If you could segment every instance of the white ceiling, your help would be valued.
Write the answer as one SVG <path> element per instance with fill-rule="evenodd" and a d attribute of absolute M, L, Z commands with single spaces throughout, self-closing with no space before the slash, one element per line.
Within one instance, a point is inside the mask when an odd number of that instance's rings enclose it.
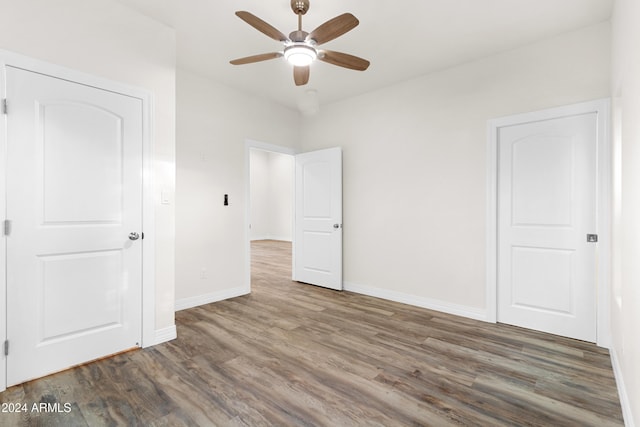
<path fill-rule="evenodd" d="M 249 11 L 286 34 L 297 28 L 297 18 L 290 9 L 290 0 L 115 0 L 176 29 L 178 67 L 193 71 L 222 83 L 293 108 L 305 99 L 307 90 L 315 90 L 322 105 L 333 102 L 542 39 L 608 20 L 614 0 L 407 0 L 403 1 L 363 0 L 311 0 L 310 10 L 303 18 L 303 29 L 309 32 L 324 22 L 344 12 L 350 12 L 360 20 L 360 25 L 346 34 L 324 45 L 328 49 L 349 53 L 370 60 L 372 65 L 364 72 L 354 71 L 319 62 L 312 64 L 309 84 L 300 88 L 294 85 L 291 67 L 282 59 L 238 66 L 229 65 L 229 60 L 250 55 L 283 50 L 281 44 L 259 32 L 234 15 L 237 10 Z"/>

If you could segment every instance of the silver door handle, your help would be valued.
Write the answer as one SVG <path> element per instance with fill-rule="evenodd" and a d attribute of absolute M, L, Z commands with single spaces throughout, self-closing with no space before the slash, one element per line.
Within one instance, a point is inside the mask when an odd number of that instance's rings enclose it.
<path fill-rule="evenodd" d="M 140 236 L 139 233 L 135 232 L 131 232 L 128 237 L 129 237 L 130 240 L 138 240 Z"/>
<path fill-rule="evenodd" d="M 342 228 L 342 225 L 340 224 L 333 224 L 333 228 L 336 229 Z"/>

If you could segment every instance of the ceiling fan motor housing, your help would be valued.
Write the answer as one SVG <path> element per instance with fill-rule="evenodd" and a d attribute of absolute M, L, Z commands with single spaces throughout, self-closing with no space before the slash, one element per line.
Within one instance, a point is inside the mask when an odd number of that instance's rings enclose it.
<path fill-rule="evenodd" d="M 291 7 L 293 11 L 296 15 L 304 15 L 309 9 L 310 3 L 309 5 L 309 0 L 291 0 Z"/>
<path fill-rule="evenodd" d="M 309 33 L 306 32 L 301 30 L 296 30 L 298 31 L 294 31 L 289 34 L 289 39 L 293 42 L 304 42 L 309 34 Z"/>

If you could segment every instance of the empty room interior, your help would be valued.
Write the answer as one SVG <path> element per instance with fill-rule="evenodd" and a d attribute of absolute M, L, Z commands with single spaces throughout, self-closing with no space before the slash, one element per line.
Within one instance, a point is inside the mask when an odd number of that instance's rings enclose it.
<path fill-rule="evenodd" d="M 4 213 L 0 265 L 0 426 L 50 425 L 328 425 L 640 426 L 640 49 L 640 3 L 636 0 L 409 0 L 405 2 L 349 0 L 57 0 L 0 0 L 0 211 Z"/>

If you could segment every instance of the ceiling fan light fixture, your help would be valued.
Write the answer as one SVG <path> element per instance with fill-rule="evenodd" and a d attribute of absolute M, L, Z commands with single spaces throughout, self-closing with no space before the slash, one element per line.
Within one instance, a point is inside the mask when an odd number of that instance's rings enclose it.
<path fill-rule="evenodd" d="M 291 64 L 295 66 L 308 66 L 317 58 L 317 54 L 316 50 L 312 47 L 305 44 L 295 44 L 285 48 L 284 52 L 284 56 L 287 61 Z"/>

